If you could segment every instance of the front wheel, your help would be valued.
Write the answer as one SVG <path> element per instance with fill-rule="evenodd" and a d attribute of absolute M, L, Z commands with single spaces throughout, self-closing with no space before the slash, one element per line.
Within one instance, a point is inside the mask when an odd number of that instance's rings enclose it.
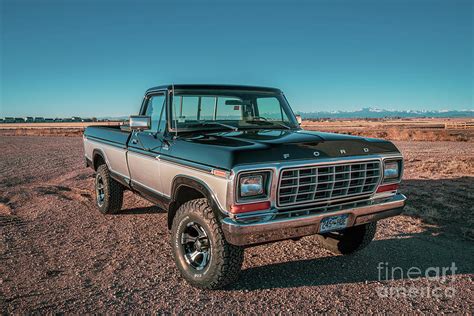
<path fill-rule="evenodd" d="M 207 200 L 203 198 L 186 202 L 179 208 L 174 218 L 171 233 L 171 245 L 175 262 L 182 276 L 192 285 L 200 288 L 215 289 L 223 287 L 231 283 L 236 280 L 240 272 L 243 260 L 244 251 L 242 247 L 235 246 L 227 243 L 220 226 Z"/>
<path fill-rule="evenodd" d="M 336 254 L 348 255 L 359 251 L 368 246 L 375 237 L 377 222 L 372 222 L 366 224 L 350 227 L 339 232 L 322 235 L 317 235 L 319 240 L 324 248 L 325 248 Z"/>

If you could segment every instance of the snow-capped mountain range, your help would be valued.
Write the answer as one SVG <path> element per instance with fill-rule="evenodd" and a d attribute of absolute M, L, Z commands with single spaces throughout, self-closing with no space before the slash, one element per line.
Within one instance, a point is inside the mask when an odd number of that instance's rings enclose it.
<path fill-rule="evenodd" d="M 370 108 L 363 108 L 359 110 L 351 111 L 320 111 L 308 112 L 296 111 L 304 118 L 373 118 L 396 117 L 402 117 L 406 118 L 411 117 L 452 117 L 450 118 L 459 117 L 474 117 L 474 110 L 388 110 L 368 107 Z"/>

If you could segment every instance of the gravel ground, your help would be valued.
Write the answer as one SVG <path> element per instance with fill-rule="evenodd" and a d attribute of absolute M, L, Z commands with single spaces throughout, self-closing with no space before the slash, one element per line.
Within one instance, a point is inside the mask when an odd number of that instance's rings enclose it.
<path fill-rule="evenodd" d="M 127 191 L 123 212 L 118 215 L 101 215 L 94 206 L 92 171 L 83 166 L 81 137 L 8 137 L 0 137 L 1 155 L 0 170 L 0 313 L 48 312 L 101 313 L 107 312 L 260 313 L 308 313 L 319 312 L 358 313 L 379 312 L 474 313 L 474 246 L 472 237 L 473 219 L 474 148 L 465 142 L 397 142 L 406 159 L 405 181 L 402 190 L 409 198 L 406 215 L 381 221 L 376 239 L 367 249 L 353 256 L 336 256 L 319 247 L 315 237 L 306 237 L 298 241 L 288 241 L 251 248 L 246 251 L 243 269 L 239 282 L 224 290 L 208 291 L 195 289 L 180 278 L 172 260 L 165 212 Z M 410 279 L 405 274 L 410 267 L 419 268 L 423 273 L 430 268 L 449 267 L 454 261 L 457 273 L 444 280 L 432 280 L 425 277 Z M 400 268 L 393 278 L 379 277 L 378 265 Z M 394 289 L 420 291 L 410 295 L 388 293 Z"/>

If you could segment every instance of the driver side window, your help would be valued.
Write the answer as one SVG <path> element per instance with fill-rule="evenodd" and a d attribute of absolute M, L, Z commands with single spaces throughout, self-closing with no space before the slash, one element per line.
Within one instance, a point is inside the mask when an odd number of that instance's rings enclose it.
<path fill-rule="evenodd" d="M 147 105 L 145 115 L 150 116 L 151 120 L 151 128 L 146 132 L 150 132 L 154 133 L 156 132 L 163 133 L 166 125 L 166 115 L 165 104 L 166 99 L 164 94 L 160 94 L 158 95 L 152 95 L 147 102 Z"/>

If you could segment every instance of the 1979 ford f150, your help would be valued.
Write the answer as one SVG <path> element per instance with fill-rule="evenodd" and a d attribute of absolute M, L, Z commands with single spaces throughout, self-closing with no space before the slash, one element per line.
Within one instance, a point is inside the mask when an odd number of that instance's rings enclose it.
<path fill-rule="evenodd" d="M 390 141 L 336 134 L 306 131 L 299 127 L 300 118 L 294 115 L 284 95 L 279 89 L 260 87 L 220 85 L 168 85 L 151 88 L 146 92 L 138 115 L 131 116 L 128 126 L 87 127 L 84 134 L 85 163 L 96 171 L 95 183 L 96 201 L 99 210 L 105 214 L 117 213 L 121 209 L 124 190 L 131 190 L 166 210 L 174 258 L 181 275 L 194 286 L 205 288 L 219 288 L 235 280 L 241 268 L 244 248 L 249 246 L 312 235 L 317 235 L 321 245 L 339 254 L 351 254 L 367 246 L 374 237 L 378 220 L 399 214 L 405 205 L 405 196 L 396 191 L 402 177 L 403 159 L 398 149 Z"/>

